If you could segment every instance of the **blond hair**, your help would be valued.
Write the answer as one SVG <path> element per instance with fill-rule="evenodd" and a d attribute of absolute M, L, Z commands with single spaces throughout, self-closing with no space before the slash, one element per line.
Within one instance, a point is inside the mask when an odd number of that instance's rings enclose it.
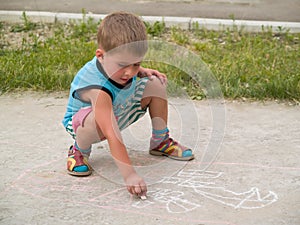
<path fill-rule="evenodd" d="M 132 43 L 129 48 L 129 50 L 133 51 L 139 54 L 145 54 L 148 48 L 147 41 L 147 34 L 145 26 L 142 20 L 138 17 L 130 13 L 124 12 L 114 12 L 105 17 L 101 23 L 98 30 L 97 39 L 98 43 L 98 47 L 107 52 L 123 45 L 127 45 L 127 50 L 129 46 L 126 44 Z"/>

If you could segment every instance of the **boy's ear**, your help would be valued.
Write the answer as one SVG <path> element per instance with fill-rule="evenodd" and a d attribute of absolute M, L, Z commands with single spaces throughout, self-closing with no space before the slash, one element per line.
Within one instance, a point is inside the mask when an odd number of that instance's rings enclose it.
<path fill-rule="evenodd" d="M 101 49 L 99 47 L 96 51 L 96 56 L 98 59 L 102 59 L 104 55 L 105 52 Z"/>

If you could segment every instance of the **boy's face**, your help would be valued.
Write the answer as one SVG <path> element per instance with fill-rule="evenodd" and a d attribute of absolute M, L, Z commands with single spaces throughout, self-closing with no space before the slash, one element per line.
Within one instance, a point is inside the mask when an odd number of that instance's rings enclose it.
<path fill-rule="evenodd" d="M 137 74 L 139 70 L 141 62 L 143 58 L 144 57 L 133 56 L 135 55 L 130 54 L 127 52 L 115 52 L 113 53 L 104 53 L 100 58 L 98 57 L 105 71 L 110 78 L 116 82 L 120 84 L 125 86 L 129 80 Z"/>

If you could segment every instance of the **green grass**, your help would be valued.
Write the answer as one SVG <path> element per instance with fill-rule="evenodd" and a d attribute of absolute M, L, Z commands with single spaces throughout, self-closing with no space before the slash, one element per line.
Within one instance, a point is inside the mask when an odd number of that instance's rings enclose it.
<path fill-rule="evenodd" d="M 268 98 L 273 99 L 285 99 L 299 101 L 300 85 L 300 67 L 299 38 L 299 34 L 280 33 L 274 34 L 267 32 L 255 35 L 247 33 L 235 31 L 227 31 L 219 35 L 217 40 L 213 38 L 210 44 L 215 46 L 208 46 L 207 51 L 198 51 L 202 57 L 209 65 L 221 84 L 223 92 L 226 97 L 235 98 L 243 97 L 247 98 L 264 99 Z M 197 48 L 197 42 L 195 47 Z"/>
<path fill-rule="evenodd" d="M 145 23 L 150 38 L 176 44 L 184 47 L 197 54 L 205 62 L 220 85 L 224 98 L 235 99 L 245 98 L 258 100 L 275 99 L 292 101 L 299 103 L 300 99 L 300 59 L 299 42 L 300 34 L 292 34 L 282 28 L 278 28 L 278 32 L 275 33 L 264 27 L 261 33 L 248 33 L 235 27 L 216 32 L 200 28 L 198 24 L 194 24 L 193 29 L 189 31 L 184 31 L 177 27 L 166 28 L 164 23 L 157 22 L 152 25 Z M 15 90 L 29 90 L 45 91 L 68 90 L 73 77 L 82 66 L 93 57 L 96 47 L 96 32 L 100 21 L 94 21 L 83 14 L 83 19 L 79 22 L 71 21 L 67 24 L 40 24 L 32 23 L 23 13 L 23 23 L 15 24 L 0 23 L 0 93 L 9 92 Z M 202 99 L 206 97 L 200 84 L 183 71 L 175 67 L 161 63 L 147 62 L 143 66 L 150 66 L 167 74 L 170 81 L 169 92 L 174 95 L 179 95 L 182 90 L 187 92 L 194 99 Z M 7 35 L 17 35 L 21 35 L 21 44 L 13 44 Z M 49 35 L 39 35 L 46 33 L 46 29 Z"/>

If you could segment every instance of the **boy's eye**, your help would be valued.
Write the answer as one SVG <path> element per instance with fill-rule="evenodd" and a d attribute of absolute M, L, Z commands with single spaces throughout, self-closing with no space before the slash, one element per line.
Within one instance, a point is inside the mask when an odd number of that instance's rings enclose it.
<path fill-rule="evenodd" d="M 122 64 L 118 64 L 118 66 L 122 68 L 127 66 L 129 65 Z"/>
<path fill-rule="evenodd" d="M 141 63 L 130 64 L 126 64 L 118 63 L 118 65 L 120 68 L 124 68 L 131 65 L 136 66 L 134 67 L 139 67 Z"/>
<path fill-rule="evenodd" d="M 135 66 L 137 67 L 140 66 L 141 63 L 136 63 L 132 65 Z"/>

